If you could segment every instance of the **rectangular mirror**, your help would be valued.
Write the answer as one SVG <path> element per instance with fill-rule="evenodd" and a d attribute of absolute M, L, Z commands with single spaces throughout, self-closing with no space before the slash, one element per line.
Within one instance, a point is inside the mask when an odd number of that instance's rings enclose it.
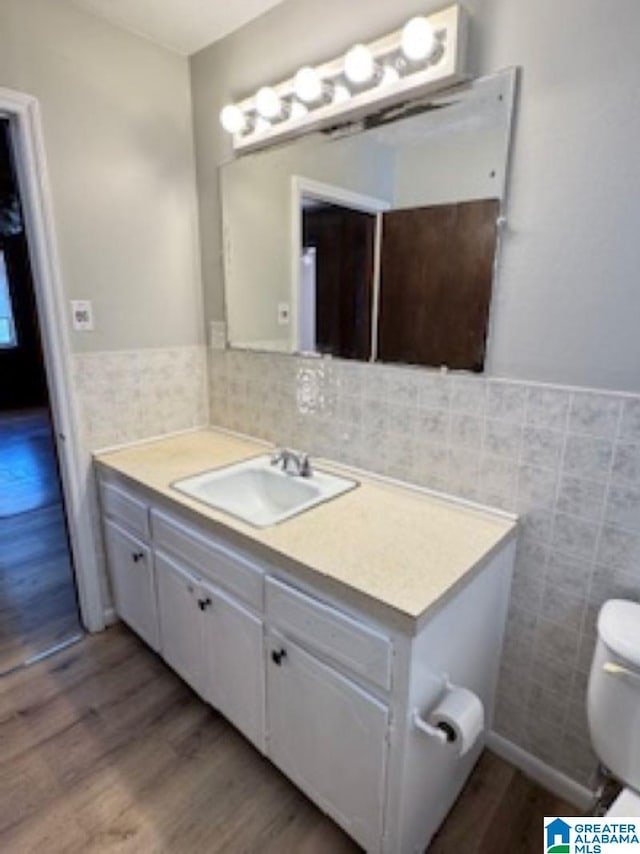
<path fill-rule="evenodd" d="M 315 353 L 366 361 L 375 360 L 483 371 L 500 221 L 505 198 L 517 70 L 509 69 L 411 105 L 388 111 L 355 127 L 307 136 L 280 147 L 246 155 L 221 167 L 227 340 L 230 347 L 268 351 Z"/>

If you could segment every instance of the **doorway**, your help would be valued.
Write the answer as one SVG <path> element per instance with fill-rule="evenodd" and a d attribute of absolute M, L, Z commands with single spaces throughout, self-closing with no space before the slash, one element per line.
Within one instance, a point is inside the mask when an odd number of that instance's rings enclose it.
<path fill-rule="evenodd" d="M 24 218 L 20 198 L 8 118 L 0 117 L 0 675 L 24 665 L 78 639 L 82 634 L 66 520 L 65 506 L 52 424 L 51 411 Z"/>

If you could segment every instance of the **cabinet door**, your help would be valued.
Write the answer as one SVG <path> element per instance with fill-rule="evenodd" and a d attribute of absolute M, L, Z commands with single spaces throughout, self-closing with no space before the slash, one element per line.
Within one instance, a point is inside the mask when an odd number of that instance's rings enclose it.
<path fill-rule="evenodd" d="M 111 522 L 105 520 L 105 540 L 111 579 L 113 586 L 117 614 L 155 650 L 159 649 L 159 636 L 153 560 L 149 547 Z"/>
<path fill-rule="evenodd" d="M 202 640 L 201 623 L 203 602 L 199 592 L 199 580 L 194 576 L 160 553 L 156 553 L 155 558 L 161 643 L 161 652 L 166 662 L 195 690 L 205 697 L 206 691 L 206 680 L 202 664 Z"/>
<path fill-rule="evenodd" d="M 218 590 L 205 583 L 201 587 L 205 605 L 203 624 L 203 654 L 208 676 L 208 700 L 253 743 L 260 749 L 264 751 L 264 654 L 262 621 L 239 604 Z"/>
<path fill-rule="evenodd" d="M 347 679 L 274 632 L 267 636 L 267 753 L 274 763 L 357 841 L 368 851 L 378 850 L 381 843 L 387 745 L 388 711 L 386 706 Z"/>

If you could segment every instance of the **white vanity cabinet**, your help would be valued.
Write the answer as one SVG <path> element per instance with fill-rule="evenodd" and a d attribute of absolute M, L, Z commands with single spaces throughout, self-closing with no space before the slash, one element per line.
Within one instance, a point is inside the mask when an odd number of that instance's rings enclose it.
<path fill-rule="evenodd" d="M 155 562 L 159 617 L 162 635 L 161 650 L 163 658 L 191 687 L 205 699 L 208 699 L 199 611 L 204 605 L 198 577 L 160 553 L 156 557 Z"/>
<path fill-rule="evenodd" d="M 212 539 L 164 514 L 151 511 L 161 633 L 161 652 L 167 663 L 260 749 L 264 751 L 264 676 L 263 623 L 261 617 L 263 572 L 240 557 L 236 558 Z"/>
<path fill-rule="evenodd" d="M 338 589 L 329 594 L 313 576 L 278 567 L 278 554 L 267 553 L 268 565 L 242 539 L 213 535 L 192 511 L 188 516 L 166 498 L 146 499 L 115 476 L 101 482 L 107 552 L 118 614 L 145 639 L 188 684 L 232 723 L 365 850 L 377 854 L 412 854 L 423 851 L 455 800 L 484 746 L 483 734 L 462 754 L 432 734 L 428 714 L 454 684 L 475 692 L 483 705 L 487 729 L 491 724 L 515 543 L 507 537 L 419 621 L 399 622 L 392 611 L 378 610 L 376 616 L 356 606 Z"/>
<path fill-rule="evenodd" d="M 161 631 L 161 651 L 165 660 L 187 683 L 226 717 L 254 744 L 263 749 L 263 710 L 264 704 L 263 629 L 261 620 L 221 591 L 161 553 L 156 553 L 157 588 Z"/>
<path fill-rule="evenodd" d="M 208 700 L 255 745 L 264 751 L 264 703 L 265 687 L 263 647 L 263 622 L 240 604 L 205 582 L 202 586 L 206 608 L 202 618 L 204 658 L 209 689 Z"/>
<path fill-rule="evenodd" d="M 105 521 L 105 541 L 116 607 L 119 616 L 156 651 L 159 649 L 159 631 L 156 601 L 152 551 L 147 545 L 111 521 Z"/>
<path fill-rule="evenodd" d="M 267 749 L 269 758 L 316 803 L 368 851 L 379 850 L 383 820 L 389 707 L 356 684 L 273 630 L 267 637 Z"/>
<path fill-rule="evenodd" d="M 267 665 L 267 752 L 272 761 L 315 802 L 367 850 L 377 850 L 382 836 L 390 711 L 388 693 L 390 687 L 392 646 L 389 636 L 276 578 L 267 577 L 265 593 L 265 614 L 269 629 L 266 639 Z"/>
<path fill-rule="evenodd" d="M 105 518 L 104 527 L 105 546 L 117 614 L 155 650 L 159 649 L 159 632 L 153 560 L 153 554 L 149 544 L 149 507 L 130 493 L 112 484 L 102 482 L 100 491 L 102 507 Z"/>

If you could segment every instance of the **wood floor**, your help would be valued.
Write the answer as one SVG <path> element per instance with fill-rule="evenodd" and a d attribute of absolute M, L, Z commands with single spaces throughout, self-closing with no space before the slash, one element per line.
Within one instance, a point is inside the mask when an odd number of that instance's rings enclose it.
<path fill-rule="evenodd" d="M 30 413 L 0 416 L 0 673 L 6 672 L 31 658 L 81 632 L 74 586 L 54 448 L 47 416 L 43 410 Z"/>
<path fill-rule="evenodd" d="M 360 850 L 212 709 L 199 700 L 164 663 L 121 624 L 34 665 L 0 678 L 0 850 L 5 854 L 76 852 L 131 852 L 138 854 L 238 852 L 268 854 L 342 854 Z M 574 815 L 574 809 L 547 794 L 495 756 L 486 753 L 430 850 L 439 854 L 526 854 L 540 851 L 542 815 Z"/>

